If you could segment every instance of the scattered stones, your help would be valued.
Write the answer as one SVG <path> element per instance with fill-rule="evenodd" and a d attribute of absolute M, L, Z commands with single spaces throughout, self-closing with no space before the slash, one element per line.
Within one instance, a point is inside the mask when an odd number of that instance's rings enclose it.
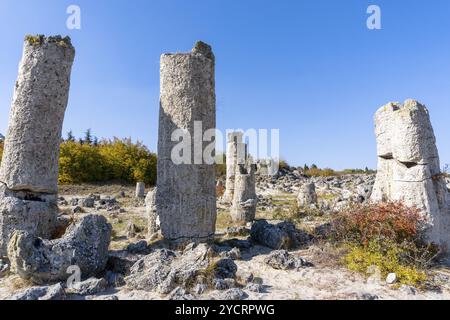
<path fill-rule="evenodd" d="M 250 283 L 246 285 L 244 289 L 248 291 L 254 292 L 257 293 L 263 293 L 265 290 L 263 285 L 255 283 Z"/>
<path fill-rule="evenodd" d="M 107 281 L 103 278 L 98 279 L 93 277 L 83 281 L 79 282 L 75 282 L 71 287 L 67 289 L 67 293 L 79 295 L 83 296 L 88 295 L 93 295 L 105 291 L 108 285 Z"/>
<path fill-rule="evenodd" d="M 230 259 L 213 259 L 214 252 L 207 244 L 200 244 L 198 245 L 189 245 L 183 252 L 179 252 L 165 249 L 157 249 L 136 262 L 132 267 L 130 271 L 130 275 L 125 279 L 128 287 L 133 289 L 149 291 L 156 291 L 163 294 L 168 294 L 178 287 L 186 289 L 191 288 L 193 284 L 200 284 L 214 289 L 217 284 L 222 285 L 230 279 L 234 281 L 236 275 L 237 267 L 235 263 Z"/>
<path fill-rule="evenodd" d="M 416 295 L 417 293 L 417 289 L 411 286 L 406 285 L 402 285 L 399 289 L 399 290 L 408 295 Z"/>
<path fill-rule="evenodd" d="M 146 240 L 141 240 L 140 242 L 134 243 L 128 245 L 126 250 L 131 253 L 134 254 L 138 254 L 147 253 L 148 249 L 149 251 L 148 245 Z"/>
<path fill-rule="evenodd" d="M 450 217 L 448 205 L 448 192 L 441 172 L 438 152 L 435 137 L 427 108 L 415 100 L 407 100 L 403 105 L 398 103 L 390 103 L 376 111 L 375 119 L 377 142 L 378 168 L 376 180 L 371 197 L 371 201 L 401 201 L 407 205 L 417 207 L 428 220 L 429 226 L 427 233 L 429 241 L 449 247 L 450 243 Z"/>
<path fill-rule="evenodd" d="M 203 136 L 206 130 L 216 129 L 216 107 L 214 71 L 215 67 L 215 59 L 210 46 L 199 41 L 191 53 L 165 54 L 161 56 L 161 84 L 158 147 L 158 161 L 156 202 L 163 237 L 168 240 L 183 242 L 208 240 L 214 235 L 216 219 L 215 165 L 205 163 L 203 156 L 205 149 L 209 148 L 213 157 L 214 145 L 204 141 L 195 141 L 197 136 Z M 170 138 L 177 132 L 182 136 L 189 133 L 192 138 L 187 150 L 180 149 L 180 143 Z M 172 155 L 178 150 L 179 159 L 172 159 Z M 194 127 L 196 132 L 194 137 Z"/>
<path fill-rule="evenodd" d="M 124 275 L 119 273 L 115 273 L 111 271 L 107 271 L 105 276 L 105 280 L 107 281 L 108 286 L 117 287 L 121 287 L 125 285 Z"/>
<path fill-rule="evenodd" d="M 129 222 L 126 229 L 127 231 L 127 238 L 132 238 L 137 237 L 135 236 L 143 231 L 142 228 L 141 228 L 134 223 L 133 222 Z"/>
<path fill-rule="evenodd" d="M 81 206 L 85 208 L 93 208 L 95 203 L 95 198 L 91 197 L 89 197 L 81 199 Z"/>
<path fill-rule="evenodd" d="M 138 260 L 143 257 L 135 254 L 129 254 L 132 252 L 126 251 L 110 251 L 107 264 L 107 270 L 120 274 L 125 275 L 129 275 L 130 269 Z"/>
<path fill-rule="evenodd" d="M 289 270 L 298 269 L 306 267 L 311 267 L 314 265 L 302 258 L 297 258 L 290 254 L 285 250 L 273 251 L 269 256 L 264 259 L 265 263 L 275 269 L 282 270 Z"/>
<path fill-rule="evenodd" d="M 233 260 L 240 260 L 241 256 L 241 253 L 239 248 L 232 248 L 234 249 L 222 251 L 220 254 L 220 256 L 225 258 L 229 258 Z"/>
<path fill-rule="evenodd" d="M 296 230 L 295 225 L 289 222 L 270 223 L 265 220 L 258 220 L 252 225 L 251 232 L 251 236 L 252 240 L 263 245 L 276 250 L 283 249 L 288 249 L 297 247 L 302 244 L 303 244 L 308 240 L 310 240 L 310 236 L 302 232 Z"/>
<path fill-rule="evenodd" d="M 186 290 L 184 288 L 178 287 L 172 291 L 168 296 L 168 300 L 193 300 L 196 298 Z"/>
<path fill-rule="evenodd" d="M 26 300 L 30 301 L 35 300 L 65 300 L 65 291 L 61 283 L 59 283 L 51 286 L 32 287 L 26 290 L 11 297 L 10 300 Z"/>
<path fill-rule="evenodd" d="M 6 255 L 8 243 L 12 234 L 16 230 L 24 230 L 39 237 L 50 237 L 54 230 L 57 212 L 57 192 L 59 149 L 63 120 L 68 98 L 71 70 L 75 52 L 69 38 L 37 36 L 33 38 L 39 41 L 30 41 L 30 36 L 25 39 L 22 59 L 20 65 L 10 115 L 9 122 L 0 169 L 0 257 Z"/>
<path fill-rule="evenodd" d="M 232 227 L 228 227 L 226 231 L 226 236 L 229 237 L 245 237 L 250 235 L 250 229 L 246 228 L 248 227 L 240 226 L 234 226 Z"/>
<path fill-rule="evenodd" d="M 8 264 L 5 260 L 1 259 L 0 260 L 0 278 L 8 274 L 10 268 L 9 263 Z"/>
<path fill-rule="evenodd" d="M 45 240 L 37 237 L 25 231 L 15 231 L 8 246 L 8 257 L 11 263 L 11 270 L 20 276 L 25 279 L 29 279 L 38 284 L 55 282 L 56 281 L 64 281 L 70 276 L 67 272 L 69 266 L 75 265 L 79 267 L 84 277 L 95 275 L 104 270 L 108 259 L 108 250 L 111 234 L 111 227 L 103 216 L 95 215 L 89 215 L 84 217 L 77 223 L 70 226 L 65 236 L 56 240 Z"/>
<path fill-rule="evenodd" d="M 73 207 L 71 211 L 73 211 L 71 212 L 75 214 L 78 213 L 83 213 L 83 209 L 79 206 L 74 206 L 76 207 Z"/>
<path fill-rule="evenodd" d="M 377 295 L 369 293 L 360 293 L 357 295 L 359 300 L 365 300 L 370 301 L 375 300 L 379 300 L 379 297 Z"/>
<path fill-rule="evenodd" d="M 397 275 L 394 273 L 389 273 L 386 278 L 386 283 L 389 284 L 394 284 L 397 280 Z"/>
<path fill-rule="evenodd" d="M 229 301 L 236 300 L 234 301 L 243 300 L 249 297 L 248 296 L 242 289 L 237 288 L 233 288 L 223 292 L 220 296 L 220 300 L 227 300 Z"/>

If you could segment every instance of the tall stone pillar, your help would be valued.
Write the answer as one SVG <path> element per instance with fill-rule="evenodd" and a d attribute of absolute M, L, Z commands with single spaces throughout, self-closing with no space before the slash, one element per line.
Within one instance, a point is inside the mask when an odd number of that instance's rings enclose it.
<path fill-rule="evenodd" d="M 235 177 L 238 165 L 246 163 L 247 154 L 246 146 L 243 142 L 243 132 L 230 132 L 227 137 L 226 164 L 226 180 L 225 191 L 222 197 L 221 201 L 225 203 L 230 203 L 233 201 L 234 193 L 235 181 Z"/>
<path fill-rule="evenodd" d="M 230 214 L 233 221 L 242 223 L 246 222 L 250 222 L 255 219 L 257 202 L 255 180 L 256 164 L 252 164 L 250 165 L 238 165 L 235 176 L 235 182 L 233 200 L 232 206 Z"/>
<path fill-rule="evenodd" d="M 156 206 L 161 225 L 161 231 L 164 239 L 179 241 L 200 241 L 209 239 L 215 233 L 216 213 L 215 164 L 206 164 L 202 156 L 204 149 L 212 142 L 203 142 L 202 136 L 206 130 L 216 128 L 215 67 L 215 59 L 210 46 L 199 41 L 190 53 L 163 54 L 161 58 L 161 65 L 160 74 L 161 80 L 158 152 L 158 161 Z M 182 140 L 189 148 L 183 150 L 183 160 L 180 164 L 172 158 L 172 153 L 181 142 L 172 140 L 172 134 L 183 129 L 185 136 Z"/>
<path fill-rule="evenodd" d="M 15 230 L 20 229 L 37 236 L 46 238 L 51 236 L 57 213 L 56 197 L 57 191 L 59 151 L 63 121 L 68 99 L 71 72 L 75 51 L 69 38 L 36 36 L 27 36 L 25 42 L 9 118 L 9 125 L 4 148 L 4 153 L 0 169 L 0 256 L 6 254 L 6 249 L 11 233 Z"/>
<path fill-rule="evenodd" d="M 448 204 L 448 193 L 443 176 L 441 174 L 439 158 L 435 137 L 427 108 L 415 100 L 407 100 L 403 105 L 398 103 L 390 103 L 378 110 L 375 116 L 375 128 L 377 140 L 378 169 L 376 180 L 371 197 L 371 201 L 401 201 L 407 205 L 417 207 L 428 220 L 427 236 L 429 241 L 448 247 L 450 243 L 450 214 Z"/>

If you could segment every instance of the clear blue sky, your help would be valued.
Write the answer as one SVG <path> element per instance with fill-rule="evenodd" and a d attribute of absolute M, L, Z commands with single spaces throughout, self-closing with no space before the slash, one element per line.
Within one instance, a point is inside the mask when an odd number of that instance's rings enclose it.
<path fill-rule="evenodd" d="M 376 167 L 375 142 L 373 131 L 373 115 L 377 108 L 390 101 L 402 101 L 412 97 L 426 104 L 430 111 L 443 164 L 450 162 L 450 2 L 446 0 L 338 0 L 265 1 L 261 0 L 169 0 L 69 0 L 0 0 L 0 133 L 6 133 L 8 114 L 22 48 L 24 34 L 70 35 L 77 51 L 72 77 L 69 106 L 65 118 L 64 133 L 71 129 L 78 137 L 89 127 L 98 137 L 127 136 L 141 140 L 152 150 L 156 150 L 159 98 L 159 56 L 165 52 L 188 51 L 198 39 L 212 44 L 217 60 L 217 117 L 219 129 L 242 128 L 280 128 L 281 156 L 294 165 L 315 163 L 323 168 Z M 382 30 L 371 31 L 366 28 L 366 9 L 371 4 L 380 5 L 382 12 Z M 81 6 L 82 30 L 66 30 L 66 9 L 71 3 Z"/>

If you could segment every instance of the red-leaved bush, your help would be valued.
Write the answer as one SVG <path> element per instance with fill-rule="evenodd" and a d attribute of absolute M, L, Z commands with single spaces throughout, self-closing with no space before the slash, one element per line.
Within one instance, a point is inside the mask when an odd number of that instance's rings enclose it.
<path fill-rule="evenodd" d="M 346 240 L 358 243 L 366 247 L 370 242 L 375 241 L 381 242 L 386 241 L 391 241 L 395 243 L 401 243 L 405 241 L 414 241 L 418 239 L 420 235 L 420 230 L 426 221 L 424 217 L 420 214 L 419 210 L 413 207 L 408 207 L 399 202 L 387 202 L 383 203 L 361 204 L 354 205 L 340 212 L 337 216 L 333 224 L 333 233 L 337 240 Z"/>

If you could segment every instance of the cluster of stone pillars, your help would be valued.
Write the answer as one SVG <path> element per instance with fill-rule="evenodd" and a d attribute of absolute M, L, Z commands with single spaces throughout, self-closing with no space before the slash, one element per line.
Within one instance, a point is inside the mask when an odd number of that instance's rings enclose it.
<path fill-rule="evenodd" d="M 0 167 L 0 257 L 5 255 L 9 239 L 15 230 L 23 230 L 40 237 L 51 238 L 56 225 L 57 206 L 56 202 L 57 192 L 59 148 L 63 120 L 68 98 L 71 70 L 75 52 L 69 38 L 39 36 L 26 38 L 11 110 L 2 163 Z M 160 229 L 165 239 L 175 241 L 202 241 L 210 239 L 215 234 L 216 212 L 215 165 L 204 161 L 199 164 L 195 161 L 200 151 L 202 155 L 208 143 L 203 142 L 201 149 L 191 140 L 191 154 L 188 163 L 175 164 L 172 158 L 173 149 L 179 142 L 172 139 L 175 130 L 182 130 L 191 137 L 216 128 L 215 65 L 215 58 L 210 46 L 199 41 L 190 53 L 164 54 L 161 58 L 161 82 L 158 151 L 157 189 L 147 199 L 151 232 Z M 407 100 L 404 105 L 391 103 L 381 108 L 375 115 L 379 166 L 371 201 L 402 200 L 406 205 L 417 206 L 429 219 L 428 240 L 448 246 L 450 242 L 450 219 L 448 190 L 441 175 L 439 158 L 434 135 L 427 109 L 417 101 Z M 235 132 L 228 135 L 226 190 L 222 200 L 231 204 L 231 216 L 236 222 L 254 221 L 257 201 L 255 189 L 255 176 L 256 166 L 249 164 L 246 146 L 241 132 Z M 194 132 L 195 122 L 201 122 L 202 133 Z M 142 197 L 143 185 L 138 185 L 137 196 Z"/>
<path fill-rule="evenodd" d="M 36 36 L 26 38 L 24 44 L 23 55 L 20 65 L 10 114 L 8 131 L 5 140 L 4 153 L 0 168 L 0 256 L 5 256 L 7 252 L 7 246 L 12 233 L 16 230 L 23 230 L 40 237 L 50 238 L 56 226 L 57 208 L 57 190 L 59 150 L 63 120 L 68 100 L 71 70 L 75 55 L 75 51 L 69 38 Z"/>
<path fill-rule="evenodd" d="M 405 205 L 417 207 L 427 220 L 427 233 L 428 241 L 441 245 L 450 249 L 450 216 L 448 191 L 443 177 L 441 173 L 439 157 L 435 137 L 427 108 L 415 100 L 407 100 L 404 104 L 390 103 L 377 110 L 375 117 L 375 122 L 377 142 L 378 168 L 376 180 L 370 200 L 374 202 L 385 201 L 402 201 Z"/>
<path fill-rule="evenodd" d="M 227 204 L 231 204 L 231 209 L 230 214 L 234 222 L 250 222 L 255 220 L 257 200 L 255 185 L 256 164 L 251 164 L 246 143 L 243 142 L 243 132 L 230 132 L 227 137 L 226 166 L 226 189 L 222 197 L 221 201 Z"/>

